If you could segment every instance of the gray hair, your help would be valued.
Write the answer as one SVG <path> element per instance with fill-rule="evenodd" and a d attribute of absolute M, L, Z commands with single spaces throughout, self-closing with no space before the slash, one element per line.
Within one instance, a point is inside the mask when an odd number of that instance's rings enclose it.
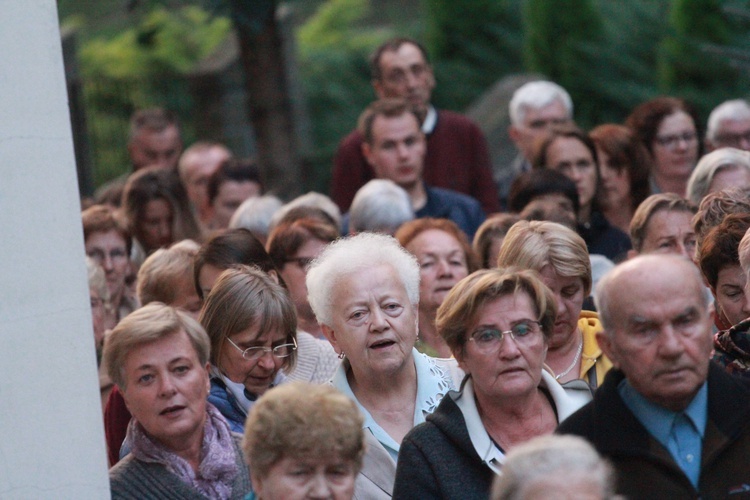
<path fill-rule="evenodd" d="M 494 500 L 521 500 L 525 498 L 529 487 L 539 481 L 547 481 L 551 479 L 583 478 L 594 481 L 599 485 L 601 498 L 609 498 L 613 495 L 614 479 L 613 469 L 586 440 L 578 436 L 566 435 L 548 435 L 534 438 L 509 451 L 500 476 L 495 479 L 490 498 Z"/>
<path fill-rule="evenodd" d="M 715 142 L 722 121 L 729 120 L 750 120 L 750 105 L 745 99 L 736 99 L 723 102 L 711 111 L 708 120 L 706 134 L 706 139 L 711 142 Z"/>
<path fill-rule="evenodd" d="M 613 316 L 613 305 L 617 305 L 612 300 L 613 291 L 621 289 L 621 285 L 618 281 L 620 277 L 631 273 L 643 265 L 649 263 L 656 263 L 662 268 L 669 262 L 684 266 L 686 274 L 692 274 L 699 297 L 701 301 L 701 306 L 707 309 L 709 305 L 709 298 L 704 288 L 704 281 L 697 266 L 683 256 L 660 254 L 641 255 L 617 265 L 600 279 L 594 293 L 594 303 L 605 332 L 609 335 L 618 327 Z"/>
<path fill-rule="evenodd" d="M 360 232 L 364 231 L 381 232 L 391 234 L 403 223 L 414 219 L 414 213 L 408 193 L 402 188 L 392 181 L 387 179 L 372 179 L 358 190 L 351 204 L 349 228 L 350 232 Z"/>
<path fill-rule="evenodd" d="M 265 239 L 270 232 L 271 222 L 275 213 L 281 209 L 283 204 L 280 199 L 272 195 L 264 195 L 262 196 L 249 198 L 240 205 L 230 219 L 228 227 L 231 229 L 239 228 L 243 228 L 248 230 L 255 235 L 263 235 Z"/>
<path fill-rule="evenodd" d="M 750 152 L 745 151 L 729 147 L 723 147 L 703 156 L 698 163 L 690 176 L 687 187 L 687 196 L 690 201 L 697 205 L 699 204 L 704 196 L 709 193 L 709 189 L 712 182 L 717 173 L 723 170 L 739 168 L 744 168 L 750 171 Z"/>
<path fill-rule="evenodd" d="M 311 191 L 292 200 L 281 207 L 273 216 L 271 222 L 271 228 L 275 227 L 282 218 L 291 210 L 298 207 L 311 207 L 319 209 L 323 211 L 333 219 L 337 226 L 338 231 L 341 232 L 341 212 L 338 206 L 328 196 L 315 192 Z"/>
<path fill-rule="evenodd" d="M 744 273 L 747 274 L 750 269 L 750 230 L 749 228 L 739 243 L 738 252 L 740 265 Z"/>
<path fill-rule="evenodd" d="M 549 81 L 534 81 L 525 84 L 517 89 L 514 93 L 509 105 L 509 111 L 511 124 L 515 126 L 519 126 L 523 124 L 528 109 L 540 109 L 552 104 L 555 100 L 559 100 L 564 106 L 567 111 L 570 118 L 572 118 L 573 112 L 573 105 L 571 97 L 566 90 L 557 84 Z"/>
<path fill-rule="evenodd" d="M 367 232 L 339 239 L 328 245 L 322 253 L 309 267 L 306 279 L 309 303 L 319 323 L 331 326 L 333 322 L 333 291 L 342 279 L 367 269 L 371 269 L 379 265 L 389 265 L 394 269 L 400 278 L 410 302 L 417 309 L 419 301 L 419 291 L 420 269 L 416 258 L 402 247 L 395 238 L 382 234 Z"/>

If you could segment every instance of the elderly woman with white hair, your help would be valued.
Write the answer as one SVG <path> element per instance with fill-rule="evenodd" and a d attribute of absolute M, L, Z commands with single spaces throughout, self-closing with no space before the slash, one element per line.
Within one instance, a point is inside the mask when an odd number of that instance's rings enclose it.
<path fill-rule="evenodd" d="M 729 188 L 739 188 L 750 187 L 750 152 L 728 147 L 712 151 L 701 158 L 690 176 L 687 187 L 687 197 L 692 203 L 699 205 L 704 196 L 712 192 L 719 191 Z"/>
<path fill-rule="evenodd" d="M 232 433 L 227 422 L 215 407 L 207 402 L 209 387 L 208 363 L 210 344 L 207 334 L 197 321 L 178 309 L 159 303 L 152 303 L 128 315 L 108 336 L 103 355 L 110 376 L 120 390 L 133 417 L 128 428 L 126 441 L 131 453 L 110 470 L 110 486 L 112 499 L 163 498 L 200 499 L 205 498 L 242 499 L 251 489 L 250 479 L 241 448 L 241 436 Z"/>
<path fill-rule="evenodd" d="M 306 278 L 310 304 L 326 336 L 343 361 L 332 382 L 334 386 L 356 402 L 365 419 L 364 426 L 368 447 L 361 472 L 356 481 L 355 498 L 391 498 L 400 444 L 405 435 L 435 409 L 442 398 L 449 391 L 455 389 L 462 376 L 455 360 L 441 360 L 430 358 L 416 351 L 419 293 L 419 267 L 417 261 L 391 237 L 372 233 L 362 233 L 331 243 L 311 265 Z"/>

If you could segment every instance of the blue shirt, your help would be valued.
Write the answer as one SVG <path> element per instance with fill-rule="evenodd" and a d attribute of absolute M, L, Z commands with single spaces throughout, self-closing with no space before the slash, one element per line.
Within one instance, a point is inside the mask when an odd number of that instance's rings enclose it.
<path fill-rule="evenodd" d="M 618 392 L 625 404 L 652 436 L 668 450 L 675 461 L 697 489 L 699 482 L 702 445 L 707 418 L 707 382 L 703 384 L 696 395 L 685 410 L 681 412 L 673 412 L 648 400 L 635 390 L 627 381 L 623 380 L 618 387 Z"/>

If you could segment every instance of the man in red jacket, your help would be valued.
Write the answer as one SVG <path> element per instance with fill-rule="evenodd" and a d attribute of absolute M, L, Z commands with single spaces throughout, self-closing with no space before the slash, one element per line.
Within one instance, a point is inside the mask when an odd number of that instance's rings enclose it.
<path fill-rule="evenodd" d="M 491 164 L 485 138 L 477 126 L 465 117 L 453 112 L 435 109 L 430 102 L 435 79 L 424 48 L 419 42 L 408 38 L 396 38 L 386 42 L 377 49 L 371 59 L 372 84 L 378 98 L 404 98 L 414 107 L 421 118 L 421 128 L 426 137 L 426 153 L 424 161 L 424 181 L 431 186 L 447 188 L 472 196 L 480 202 L 485 212 L 490 213 L 500 210 L 497 189 L 492 177 Z M 343 139 L 335 157 L 332 175 L 331 196 L 343 212 L 347 211 L 357 190 L 375 175 L 362 154 L 362 135 L 355 130 Z"/>

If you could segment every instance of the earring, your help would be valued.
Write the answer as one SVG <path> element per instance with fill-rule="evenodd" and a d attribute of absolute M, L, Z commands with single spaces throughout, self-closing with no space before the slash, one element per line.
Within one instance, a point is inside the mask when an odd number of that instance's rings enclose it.
<path fill-rule="evenodd" d="M 343 360 L 345 356 L 344 352 L 343 351 L 339 353 L 338 354 L 338 359 Z"/>

